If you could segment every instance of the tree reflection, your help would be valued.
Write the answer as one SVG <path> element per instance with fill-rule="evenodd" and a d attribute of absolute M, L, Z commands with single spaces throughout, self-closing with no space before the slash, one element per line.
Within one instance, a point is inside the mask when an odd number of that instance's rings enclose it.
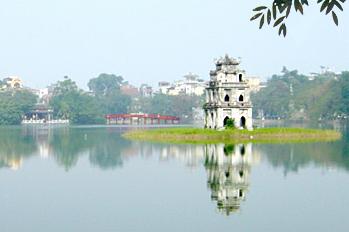
<path fill-rule="evenodd" d="M 21 128 L 17 127 L 13 127 L 10 131 L 8 128 L 0 128 L 0 168 L 6 167 L 13 169 L 18 169 L 21 165 L 22 161 L 24 158 L 32 156 L 35 152 L 37 148 L 36 144 L 34 141 L 33 137 L 24 135 L 22 133 Z"/>
<path fill-rule="evenodd" d="M 121 138 L 119 134 L 115 134 L 114 133 L 112 137 L 109 133 L 100 133 L 98 141 L 90 150 L 89 157 L 90 162 L 95 165 L 103 169 L 113 169 L 122 166 L 123 162 L 122 153 L 123 149 L 127 148 L 130 144 L 130 142 Z"/>
<path fill-rule="evenodd" d="M 244 145 L 245 144 L 236 145 L 228 145 L 218 144 L 214 145 L 210 145 L 206 145 L 204 165 L 207 173 L 207 182 L 208 186 L 211 191 L 211 199 L 217 203 L 217 207 L 220 212 L 228 215 L 237 211 L 240 209 L 241 202 L 245 200 L 249 185 L 249 178 L 251 170 L 251 166 L 257 157 L 253 156 L 252 151 L 252 144 Z"/>
<path fill-rule="evenodd" d="M 75 166 L 80 156 L 84 154 L 89 154 L 90 163 L 103 169 L 108 169 L 118 167 L 122 165 L 121 150 L 131 142 L 129 142 L 121 138 L 119 133 L 113 133 L 113 131 L 109 131 L 105 128 L 69 128 L 55 132 L 50 142 L 54 152 L 53 154 L 58 164 L 62 165 L 67 170 Z"/>
<path fill-rule="evenodd" d="M 263 153 L 268 161 L 272 166 L 277 167 L 282 167 L 285 175 L 291 172 L 297 173 L 301 169 L 306 167 L 310 165 L 314 165 L 318 167 L 331 168 L 339 168 L 344 170 L 349 171 L 349 151 L 348 153 L 349 143 L 344 138 L 342 141 L 334 142 L 322 143 L 300 144 L 284 144 L 262 145 L 255 145 L 256 149 Z"/>
<path fill-rule="evenodd" d="M 121 138 L 119 132 L 112 129 L 104 128 L 85 128 L 57 127 L 53 128 L 46 126 L 24 126 L 22 127 L 16 127 L 0 128 L 0 167 L 6 167 L 14 169 L 19 168 L 24 158 L 31 156 L 38 155 L 44 158 L 49 156 L 53 157 L 57 164 L 63 167 L 67 171 L 73 168 L 78 162 L 80 156 L 88 155 L 90 163 L 102 169 L 111 169 L 122 166 L 122 150 L 129 146 L 130 142 Z"/>

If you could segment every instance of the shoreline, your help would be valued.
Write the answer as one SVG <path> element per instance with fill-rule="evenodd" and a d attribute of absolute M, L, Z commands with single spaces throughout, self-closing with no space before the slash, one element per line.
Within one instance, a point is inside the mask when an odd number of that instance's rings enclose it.
<path fill-rule="evenodd" d="M 318 142 L 329 142 L 338 140 L 342 137 L 341 133 L 333 130 L 308 129 L 302 128 L 262 128 L 251 131 L 234 129 L 230 129 L 222 131 L 218 131 L 214 130 L 197 128 L 163 128 L 161 129 L 144 130 L 144 129 L 125 132 L 122 136 L 127 139 L 139 141 L 181 143 L 201 143 L 205 144 L 210 143 L 244 143 L 248 142 L 257 143 L 295 143 Z"/>

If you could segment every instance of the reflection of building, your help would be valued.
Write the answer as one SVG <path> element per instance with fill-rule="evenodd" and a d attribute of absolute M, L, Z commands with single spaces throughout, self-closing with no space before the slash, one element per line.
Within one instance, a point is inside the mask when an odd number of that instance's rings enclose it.
<path fill-rule="evenodd" d="M 17 171 L 22 165 L 23 160 L 22 159 L 21 157 L 1 157 L 0 155 L 0 168 L 2 167 L 6 167 L 11 169 L 12 170 Z"/>
<path fill-rule="evenodd" d="M 206 89 L 206 103 L 204 107 L 205 113 L 205 127 L 215 129 L 223 129 L 226 125 L 229 119 L 233 119 L 236 128 L 246 128 L 250 130 L 252 129 L 252 105 L 250 99 L 250 89 L 244 71 L 239 68 L 240 61 L 237 60 L 226 55 L 226 56 L 216 61 L 216 69 L 210 72 L 211 79 L 209 85 Z"/>
<path fill-rule="evenodd" d="M 160 161 L 166 161 L 174 159 L 174 160 L 178 160 L 185 164 L 189 167 L 200 167 L 203 159 L 204 149 L 203 145 L 181 144 L 182 145 L 177 144 L 173 145 L 169 144 L 160 144 L 144 143 L 140 143 L 138 147 L 140 148 L 139 153 L 144 157 L 151 157 L 154 153 L 159 154 Z"/>
<path fill-rule="evenodd" d="M 211 192 L 211 199 L 217 202 L 217 206 L 219 211 L 227 215 L 228 215 L 239 210 L 241 202 L 245 199 L 249 184 L 249 178 L 252 164 L 260 159 L 252 154 L 252 144 L 244 145 L 235 145 L 213 144 L 211 145 L 206 145 L 205 156 L 205 166 L 208 178 L 207 182 Z"/>

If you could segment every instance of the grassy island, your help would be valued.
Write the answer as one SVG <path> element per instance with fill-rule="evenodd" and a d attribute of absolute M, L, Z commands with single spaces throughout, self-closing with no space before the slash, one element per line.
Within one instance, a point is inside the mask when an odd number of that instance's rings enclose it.
<path fill-rule="evenodd" d="M 256 129 L 252 131 L 233 129 L 228 129 L 221 131 L 197 128 L 163 128 L 161 129 L 137 130 L 126 132 L 123 137 L 134 140 L 160 142 L 183 143 L 242 143 L 246 142 L 265 143 L 277 143 L 300 142 L 309 142 L 332 141 L 337 140 L 341 138 L 341 133 L 331 130 L 310 129 L 300 128 L 266 128 Z"/>

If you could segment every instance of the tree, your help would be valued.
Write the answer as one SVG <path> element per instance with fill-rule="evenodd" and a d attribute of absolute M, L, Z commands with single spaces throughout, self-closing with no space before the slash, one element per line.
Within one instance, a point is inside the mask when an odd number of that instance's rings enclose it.
<path fill-rule="evenodd" d="M 297 12 L 301 13 L 303 15 L 303 11 L 304 6 L 309 6 L 308 0 L 273 0 L 271 7 L 265 6 L 259 6 L 252 10 L 257 13 L 250 19 L 251 21 L 259 19 L 259 28 L 261 29 L 265 24 L 266 21 L 268 25 L 273 25 L 273 27 L 279 27 L 278 32 L 279 35 L 283 35 L 285 37 L 287 33 L 286 20 L 290 15 L 293 8 Z M 330 12 L 334 22 L 338 27 L 338 17 L 336 13 L 336 9 L 337 10 L 343 11 L 343 4 L 347 0 L 317 0 L 317 4 L 321 5 L 320 8 L 320 12 L 324 12 L 327 16 Z"/>
<path fill-rule="evenodd" d="M 20 124 L 24 114 L 32 109 L 35 104 L 37 100 L 37 96 L 30 92 L 26 90 L 10 90 L 8 91 L 0 92 L 0 125 L 11 125 Z"/>
<path fill-rule="evenodd" d="M 91 91 L 95 93 L 95 95 L 100 96 L 105 96 L 114 92 L 121 89 L 120 88 L 120 87 L 123 82 L 123 77 L 121 76 L 117 76 L 113 74 L 108 74 L 102 73 L 97 77 L 92 79 L 88 82 L 88 86 Z"/>
<path fill-rule="evenodd" d="M 69 119 L 72 123 L 77 124 L 93 124 L 100 123 L 104 122 L 103 114 L 101 109 L 100 104 L 95 97 L 91 96 L 87 93 L 82 90 L 78 89 L 77 84 L 66 76 L 64 81 L 58 81 L 54 90 L 54 93 L 50 103 L 54 110 L 54 115 L 60 118 Z"/>
<path fill-rule="evenodd" d="M 131 99 L 130 96 L 125 95 L 121 93 L 120 87 L 124 82 L 122 76 L 118 76 L 113 74 L 106 74 L 102 73 L 98 77 L 91 79 L 88 83 L 88 87 L 94 94 L 97 100 L 100 104 L 102 108 L 103 114 L 116 113 L 127 113 L 129 107 L 131 103 Z"/>
<path fill-rule="evenodd" d="M 234 119 L 230 118 L 229 118 L 226 123 L 226 124 L 225 128 L 230 129 L 234 129 L 235 127 Z"/>

